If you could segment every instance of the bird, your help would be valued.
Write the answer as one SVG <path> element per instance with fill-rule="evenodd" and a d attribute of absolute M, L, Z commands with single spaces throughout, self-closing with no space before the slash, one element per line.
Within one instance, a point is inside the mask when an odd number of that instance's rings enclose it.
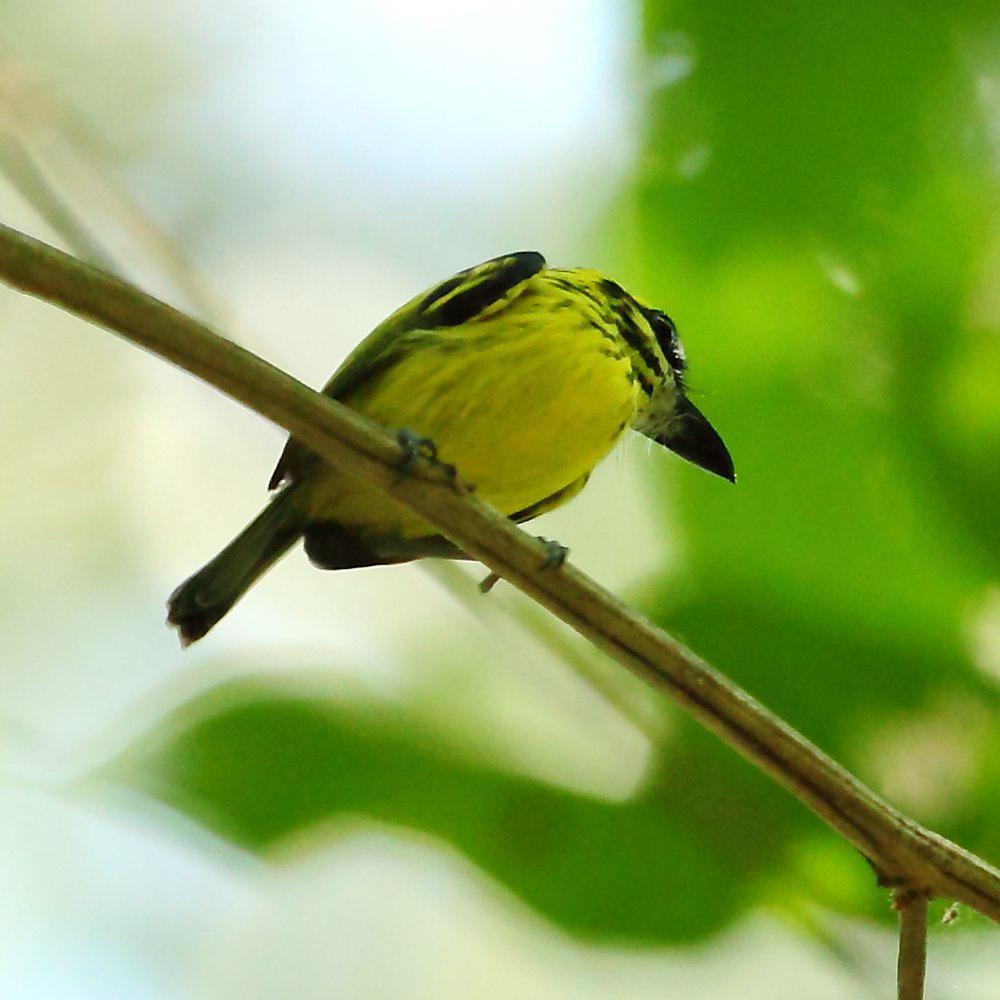
<path fill-rule="evenodd" d="M 583 489 L 594 468 L 629 428 L 721 478 L 735 483 L 734 463 L 721 437 L 686 394 L 686 356 L 673 321 L 594 269 L 550 267 L 536 250 L 505 254 L 460 272 L 416 296 L 380 323 L 347 357 L 321 391 L 397 434 L 404 449 L 431 457 L 473 485 L 478 496 L 518 524 L 568 502 Z M 301 538 L 309 561 L 321 569 L 345 569 L 406 562 L 427 557 L 461 559 L 467 556 L 420 516 L 376 489 L 341 474 L 292 437 L 286 444 L 268 485 L 274 494 L 260 513 L 230 544 L 168 597 L 168 620 L 185 646 L 203 637 L 232 608 L 249 587 Z"/>

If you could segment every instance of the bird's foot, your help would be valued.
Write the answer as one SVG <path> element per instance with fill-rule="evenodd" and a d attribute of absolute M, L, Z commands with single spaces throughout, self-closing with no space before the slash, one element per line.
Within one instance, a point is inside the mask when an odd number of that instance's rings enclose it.
<path fill-rule="evenodd" d="M 407 469 L 415 463 L 421 457 L 431 461 L 437 461 L 437 446 L 432 439 L 420 436 L 415 432 L 405 428 L 396 431 L 396 438 L 403 452 L 399 465 L 400 469 Z"/>
<path fill-rule="evenodd" d="M 560 568 L 564 564 L 569 553 L 569 549 L 561 544 L 557 541 L 547 539 L 541 536 L 536 536 L 538 540 L 545 546 L 545 557 L 541 567 L 543 569 L 555 569 Z"/>
<path fill-rule="evenodd" d="M 564 565 L 569 552 L 568 548 L 555 541 L 536 535 L 537 540 L 545 546 L 545 555 L 540 567 L 543 570 L 556 569 Z M 500 577 L 495 573 L 490 572 L 479 584 L 480 593 L 488 594 L 499 581 Z"/>
<path fill-rule="evenodd" d="M 421 436 L 415 432 L 405 428 L 397 431 L 396 438 L 403 452 L 398 468 L 403 472 L 409 472 L 415 463 L 421 458 L 433 464 L 447 483 L 454 483 L 457 476 L 457 471 L 454 465 L 440 461 L 436 444 L 432 439 Z"/>

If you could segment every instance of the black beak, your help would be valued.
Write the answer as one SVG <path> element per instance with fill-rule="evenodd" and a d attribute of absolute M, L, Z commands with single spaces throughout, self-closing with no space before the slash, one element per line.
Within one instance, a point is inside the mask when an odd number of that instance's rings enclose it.
<path fill-rule="evenodd" d="M 735 484 L 736 479 L 733 461 L 723 441 L 704 415 L 686 397 L 680 397 L 670 429 L 655 436 L 654 440 L 694 464 Z"/>

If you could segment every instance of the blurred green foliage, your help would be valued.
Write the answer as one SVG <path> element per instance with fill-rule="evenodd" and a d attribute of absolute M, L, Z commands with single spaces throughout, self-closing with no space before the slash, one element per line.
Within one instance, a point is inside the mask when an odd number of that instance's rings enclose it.
<path fill-rule="evenodd" d="M 979 81 L 999 48 L 1000 18 L 995 4 L 890 2 L 790 5 L 747 0 L 723 4 L 650 2 L 645 5 L 645 45 L 652 87 L 639 174 L 609 224 L 624 279 L 675 315 L 693 357 L 693 388 L 735 455 L 741 483 L 734 491 L 677 462 L 663 462 L 651 495 L 686 539 L 682 574 L 645 582 L 638 594 L 650 614 L 843 762 L 970 849 L 1000 860 L 997 685 L 974 664 L 969 633 L 1000 568 L 1000 357 L 997 151 Z M 454 845 L 482 869 L 563 928 L 586 936 L 664 942 L 704 937 L 755 905 L 774 905 L 801 916 L 813 901 L 844 912 L 889 915 L 862 862 L 798 804 L 687 719 L 658 747 L 648 786 L 626 804 L 600 801 L 461 759 L 409 718 L 356 701 L 285 696 L 250 683 L 211 693 L 124 757 L 128 780 L 254 851 L 323 819 L 355 815 L 428 833 Z"/>
<path fill-rule="evenodd" d="M 695 938 L 721 926 L 733 908 L 729 859 L 705 850 L 650 797 L 622 805 L 604 802 L 469 762 L 412 716 L 351 698 L 323 700 L 312 695 L 276 693 L 273 686 L 245 680 L 211 692 L 202 703 L 189 706 L 163 727 L 177 737 L 134 751 L 128 762 L 129 777 L 150 793 L 201 819 L 233 842 L 261 852 L 293 833 L 328 818 L 357 816 L 430 834 L 454 845 L 479 866 L 554 921 L 579 934 L 628 939 L 671 940 Z M 665 885 L 680 895 L 701 897 L 696 912 L 661 904 Z"/>
<path fill-rule="evenodd" d="M 935 717 L 963 747 L 967 767 L 932 820 L 969 847 L 995 859 L 1000 855 L 995 793 L 998 740 L 995 687 L 972 663 L 969 626 L 1000 566 L 1000 324 L 976 302 L 995 293 L 998 186 L 985 109 L 978 104 L 976 42 L 1000 26 L 995 6 L 976 3 L 789 5 L 750 3 L 649 5 L 647 40 L 651 54 L 686 39 L 694 71 L 656 97 L 635 211 L 643 264 L 657 275 L 659 298 L 699 325 L 687 338 L 712 398 L 705 403 L 737 457 L 741 487 L 730 496 L 682 467 L 679 493 L 670 500 L 688 541 L 687 586 L 651 583 L 647 603 L 654 616 L 854 770 L 880 785 L 885 776 L 872 760 L 883 736 L 912 719 L 926 735 L 904 760 L 916 780 L 948 746 L 936 743 Z M 745 879 L 789 858 L 812 820 L 687 721 L 658 760 L 662 796 L 672 817 L 686 816 L 712 835 L 719 853 L 743 857 Z M 691 145 L 710 151 L 703 173 L 688 180 L 676 168 Z"/>

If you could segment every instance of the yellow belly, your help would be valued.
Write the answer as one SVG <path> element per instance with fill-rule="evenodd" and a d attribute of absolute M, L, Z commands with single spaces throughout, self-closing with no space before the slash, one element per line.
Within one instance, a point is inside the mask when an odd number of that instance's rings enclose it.
<path fill-rule="evenodd" d="M 498 335 L 429 344 L 421 347 L 344 402 L 389 429 L 405 428 L 436 442 L 440 460 L 455 465 L 462 480 L 474 485 L 477 495 L 507 515 L 530 506 L 589 472 L 608 452 L 635 415 L 640 393 L 630 378 L 630 364 L 623 358 L 615 358 L 609 340 L 589 324 L 562 322 L 541 330 L 532 322 Z M 341 476 L 325 471 L 310 491 L 313 518 L 358 527 L 365 534 L 416 537 L 434 532 L 428 524 L 382 495 L 347 484 Z"/>

